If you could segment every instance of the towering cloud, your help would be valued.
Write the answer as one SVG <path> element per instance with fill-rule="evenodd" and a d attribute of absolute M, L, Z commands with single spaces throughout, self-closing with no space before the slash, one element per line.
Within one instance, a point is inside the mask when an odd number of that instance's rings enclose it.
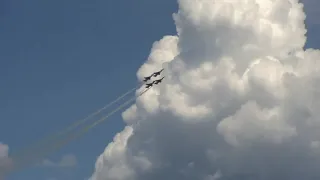
<path fill-rule="evenodd" d="M 271 179 L 276 180 L 289 179 L 294 180 L 319 178 L 320 154 L 320 51 L 313 49 L 303 50 L 306 41 L 303 5 L 296 0 L 178 0 L 180 10 L 173 15 L 177 31 L 177 36 L 166 36 L 154 44 L 148 59 L 137 72 L 138 79 L 164 67 L 165 80 L 159 85 L 154 87 L 123 113 L 123 118 L 128 124 L 124 130 L 116 135 L 113 141 L 98 158 L 91 180 L 154 180 L 201 179 L 205 180 L 230 179 Z"/>

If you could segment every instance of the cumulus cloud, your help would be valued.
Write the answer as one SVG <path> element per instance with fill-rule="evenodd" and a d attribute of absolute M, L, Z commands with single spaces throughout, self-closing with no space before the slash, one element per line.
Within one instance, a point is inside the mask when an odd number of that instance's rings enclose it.
<path fill-rule="evenodd" d="M 295 180 L 320 178 L 320 172 L 317 168 L 320 164 L 320 113 L 319 109 L 320 105 L 320 51 L 316 49 L 303 49 L 306 42 L 305 14 L 303 10 L 303 5 L 296 0 L 224 0 L 178 0 L 179 10 L 173 16 L 177 31 L 177 36 L 166 36 L 154 43 L 148 59 L 136 73 L 139 80 L 157 70 L 164 68 L 165 80 L 147 92 L 122 114 L 123 118 L 127 125 L 123 131 L 118 133 L 97 160 L 91 180 L 119 180 L 202 179 L 206 180 L 243 179 L 288 179 Z"/>
<path fill-rule="evenodd" d="M 8 145 L 1 143 L 0 144 L 0 180 L 2 180 L 4 178 L 5 174 L 9 172 L 12 168 L 13 167 L 13 163 L 10 157 L 9 156 L 9 149 Z"/>
<path fill-rule="evenodd" d="M 54 162 L 50 160 L 46 159 L 47 160 L 43 160 L 42 165 L 52 167 L 73 167 L 77 165 L 77 159 L 75 155 L 69 154 L 68 155 L 64 155 L 59 162 Z"/>

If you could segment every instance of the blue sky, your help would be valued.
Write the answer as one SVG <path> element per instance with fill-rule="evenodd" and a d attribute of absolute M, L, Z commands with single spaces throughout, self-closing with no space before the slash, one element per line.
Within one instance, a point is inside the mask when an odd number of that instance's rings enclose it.
<path fill-rule="evenodd" d="M 27 1 L 17 0 L 1 0 L 0 5 L 0 80 L 1 84 L 0 93 L 0 141 L 9 145 L 13 152 L 50 132 L 62 129 L 74 121 L 83 118 L 104 105 L 126 90 L 133 87 L 137 81 L 136 72 L 142 63 L 146 60 L 153 42 L 162 38 L 162 35 L 175 34 L 175 28 L 171 14 L 177 10 L 177 1 L 167 0 L 140 0 L 136 1 L 122 0 L 113 1 L 93 0 L 89 1 L 79 0 L 71 0 L 67 1 L 59 0 L 52 1 L 34 0 Z M 119 112 L 117 114 L 83 137 L 73 142 L 49 157 L 57 162 L 63 155 L 72 153 L 78 157 L 78 165 L 74 168 L 39 168 L 27 169 L 9 176 L 8 180 L 29 179 L 41 179 L 56 178 L 60 180 L 84 179 L 91 175 L 97 157 L 112 139 L 114 135 L 122 129 L 124 125 Z M 308 17 L 308 42 L 307 47 L 320 47 L 318 32 L 320 28 L 314 13 Z M 307 14 L 309 8 L 307 4 Z"/>

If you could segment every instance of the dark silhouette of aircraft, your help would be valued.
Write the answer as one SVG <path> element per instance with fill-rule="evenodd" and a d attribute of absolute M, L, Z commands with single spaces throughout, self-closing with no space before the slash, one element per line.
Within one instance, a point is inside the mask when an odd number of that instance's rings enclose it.
<path fill-rule="evenodd" d="M 145 79 L 142 81 L 146 82 L 151 79 L 151 78 L 153 75 L 154 74 L 151 75 L 143 78 Z"/>
<path fill-rule="evenodd" d="M 160 75 L 160 74 L 164 69 L 161 70 L 157 72 L 155 72 L 154 71 L 153 76 L 156 77 L 159 75 Z"/>
<path fill-rule="evenodd" d="M 146 84 L 146 88 L 147 88 L 151 87 L 154 83 L 154 80 L 152 83 L 148 83 Z"/>
<path fill-rule="evenodd" d="M 154 81 L 153 83 L 156 84 L 161 83 L 164 78 L 163 76 L 162 78 Z"/>

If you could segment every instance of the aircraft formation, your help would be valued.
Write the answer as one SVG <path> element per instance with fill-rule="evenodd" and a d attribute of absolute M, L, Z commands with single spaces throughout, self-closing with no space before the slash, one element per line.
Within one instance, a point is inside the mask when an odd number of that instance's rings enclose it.
<path fill-rule="evenodd" d="M 161 83 L 164 78 L 164 75 L 162 78 L 151 81 L 153 82 L 146 83 L 153 77 L 160 76 L 164 69 L 162 69 L 153 73 L 150 76 L 144 77 L 143 84 L 139 83 L 134 87 L 115 99 L 115 100 L 109 103 L 102 108 L 91 114 L 85 118 L 74 122 L 74 123 L 64 129 L 60 130 L 50 136 L 43 137 L 43 138 L 33 144 L 29 144 L 27 147 L 23 148 L 18 151 L 11 154 L 11 158 L 14 165 L 11 169 L 5 172 L 1 172 L 1 167 L 0 168 L 0 180 L 2 174 L 8 174 L 31 165 L 35 163 L 40 161 L 45 157 L 61 148 L 63 146 L 69 143 L 74 139 L 78 138 L 83 135 L 94 127 L 103 122 L 116 112 L 122 109 L 130 103 L 134 101 L 145 93 L 155 84 Z M 126 98 L 130 94 L 136 90 L 142 86 L 140 85 L 145 85 L 145 89 L 137 95 L 135 95 L 118 106 L 104 116 L 98 120 L 94 120 L 95 117 L 117 102 Z M 86 125 L 84 124 L 89 121 L 90 120 L 94 121 Z M 82 128 L 79 126 L 83 125 Z M 1 166 L 1 161 L 0 165 Z"/>
<path fill-rule="evenodd" d="M 153 77 L 156 77 L 161 74 L 161 72 L 165 69 L 160 69 L 162 70 L 153 73 L 149 76 L 144 77 L 144 80 L 142 81 L 146 82 L 150 80 L 152 76 Z M 153 84 L 157 84 L 161 83 L 164 77 L 160 78 L 162 79 L 155 80 L 150 83 L 146 83 L 146 87 L 144 88 L 149 88 L 153 86 Z"/>

